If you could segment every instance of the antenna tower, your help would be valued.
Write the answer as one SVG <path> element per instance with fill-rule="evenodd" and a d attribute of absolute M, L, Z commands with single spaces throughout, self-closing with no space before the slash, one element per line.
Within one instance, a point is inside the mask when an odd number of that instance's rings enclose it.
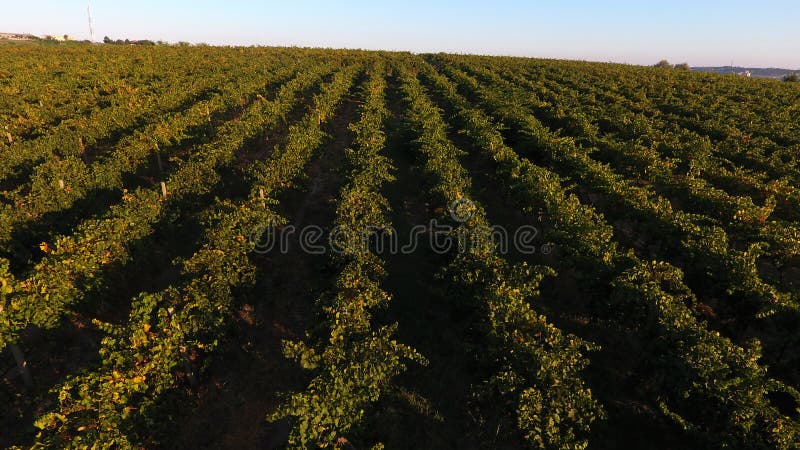
<path fill-rule="evenodd" d="M 87 6 L 88 21 L 90 34 L 92 43 L 93 42 L 95 42 L 95 35 L 92 20 L 90 2 Z"/>

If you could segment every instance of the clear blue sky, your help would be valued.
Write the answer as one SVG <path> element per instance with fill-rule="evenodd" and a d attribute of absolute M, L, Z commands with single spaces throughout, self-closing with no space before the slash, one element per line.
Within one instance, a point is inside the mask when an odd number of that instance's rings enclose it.
<path fill-rule="evenodd" d="M 131 1 L 93 0 L 91 4 L 97 39 L 104 37 L 234 44 L 290 45 L 517 55 L 652 64 L 663 58 L 676 62 L 688 62 L 692 65 L 720 65 L 773 66 L 795 69 L 800 66 L 800 2 L 793 0 L 663 1 L 659 2 L 622 0 L 616 1 L 416 1 L 277 1 L 145 0 Z M 0 0 L 0 31 L 40 34 L 69 34 L 78 38 L 89 38 L 85 0 Z"/>

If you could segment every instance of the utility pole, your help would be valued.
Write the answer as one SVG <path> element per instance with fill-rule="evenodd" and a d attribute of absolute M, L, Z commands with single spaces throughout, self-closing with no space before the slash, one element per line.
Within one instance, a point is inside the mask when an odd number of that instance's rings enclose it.
<path fill-rule="evenodd" d="M 89 29 L 91 38 L 91 42 L 95 43 L 95 36 L 91 14 L 90 2 L 87 5 L 87 10 Z"/>

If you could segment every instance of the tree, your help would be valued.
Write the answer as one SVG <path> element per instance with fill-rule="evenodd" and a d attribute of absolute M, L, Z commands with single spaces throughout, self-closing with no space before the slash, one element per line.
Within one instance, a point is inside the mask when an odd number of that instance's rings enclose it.
<path fill-rule="evenodd" d="M 660 62 L 655 65 L 655 67 L 664 68 L 672 68 L 672 65 L 666 60 L 661 60 Z"/>
<path fill-rule="evenodd" d="M 106 44 L 112 44 L 113 42 L 111 38 L 107 36 L 106 35 L 103 39 L 103 42 Z"/>
<path fill-rule="evenodd" d="M 686 70 L 686 71 L 690 70 L 690 65 L 689 67 L 688 63 L 680 63 L 682 64 L 677 64 L 673 67 L 676 69 L 681 70 Z"/>
<path fill-rule="evenodd" d="M 786 82 L 800 82 L 800 75 L 799 77 L 797 73 L 794 73 L 784 76 L 783 81 Z"/>

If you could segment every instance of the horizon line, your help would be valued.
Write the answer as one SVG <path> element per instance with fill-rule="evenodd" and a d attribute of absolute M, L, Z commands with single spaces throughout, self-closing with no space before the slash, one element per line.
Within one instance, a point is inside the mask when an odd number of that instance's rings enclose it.
<path fill-rule="evenodd" d="M 113 38 L 106 35 L 112 41 L 125 40 L 136 42 L 148 41 L 156 43 L 163 43 L 169 45 L 176 45 L 184 43 L 194 46 L 202 46 L 236 48 L 261 47 L 274 47 L 319 49 L 368 51 L 408 53 L 415 54 L 434 54 L 439 53 L 459 55 L 524 58 L 535 59 L 615 64 L 644 67 L 650 67 L 657 64 L 660 60 L 650 64 L 635 63 L 623 61 L 543 56 L 503 53 L 487 53 L 464 51 L 419 51 L 403 49 L 397 49 L 358 47 L 338 47 L 319 45 L 289 44 L 267 44 L 263 43 L 253 44 L 211 43 L 203 41 L 170 41 L 162 39 L 144 38 Z M 733 68 L 756 69 L 774 69 L 800 72 L 800 68 L 794 68 L 771 66 L 731 65 L 719 65 L 689 64 L 690 68 Z M 93 41 L 87 38 L 82 39 L 66 34 L 37 34 L 26 32 L 21 33 L 0 31 L 0 34 L 6 34 L 29 35 L 42 39 L 46 37 L 67 36 L 71 38 L 68 42 L 89 42 L 93 44 L 107 45 L 101 40 Z M 0 39 L 0 41 L 15 41 L 11 39 Z M 683 61 L 676 64 L 683 64 L 688 62 Z"/>

